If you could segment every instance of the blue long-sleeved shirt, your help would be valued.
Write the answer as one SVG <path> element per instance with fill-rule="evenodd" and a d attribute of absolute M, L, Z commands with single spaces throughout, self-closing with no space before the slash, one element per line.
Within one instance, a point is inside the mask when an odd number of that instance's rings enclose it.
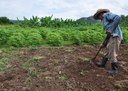
<path fill-rule="evenodd" d="M 119 24 L 121 17 L 117 15 L 110 12 L 105 13 L 103 15 L 103 19 L 104 29 L 106 32 L 110 32 L 111 30 L 111 34 L 113 37 L 118 36 L 122 41 L 123 37 L 122 32 L 120 28 Z"/>

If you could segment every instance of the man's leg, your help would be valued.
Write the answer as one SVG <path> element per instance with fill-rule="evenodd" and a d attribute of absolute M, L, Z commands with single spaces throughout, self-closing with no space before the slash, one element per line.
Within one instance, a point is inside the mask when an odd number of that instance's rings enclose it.
<path fill-rule="evenodd" d="M 102 57 L 101 63 L 97 62 L 96 65 L 99 67 L 105 68 L 105 66 L 107 62 L 109 57 L 110 57 L 110 53 L 112 41 L 112 36 L 111 36 L 107 45 L 106 50 L 106 54 L 105 52 L 103 59 Z"/>
<path fill-rule="evenodd" d="M 118 72 L 118 68 L 117 61 L 118 63 L 117 58 L 117 57 L 119 49 L 120 44 L 121 42 L 119 38 L 117 37 L 113 37 L 112 39 L 111 37 L 109 51 L 109 56 L 108 54 L 109 58 L 110 62 L 111 60 L 111 65 L 112 69 L 108 72 L 111 74 L 117 73 Z"/>

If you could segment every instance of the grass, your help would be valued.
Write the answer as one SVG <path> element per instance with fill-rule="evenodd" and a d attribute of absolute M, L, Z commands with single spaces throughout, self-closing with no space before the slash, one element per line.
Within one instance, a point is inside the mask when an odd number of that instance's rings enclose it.
<path fill-rule="evenodd" d="M 7 58 L 0 58 L 0 72 L 1 72 L 5 71 L 8 67 L 8 65 L 9 63 Z"/>
<path fill-rule="evenodd" d="M 34 56 L 31 60 L 27 61 L 26 62 L 22 64 L 22 68 L 26 70 L 27 70 L 27 79 L 26 77 L 25 82 L 31 84 L 32 82 L 32 78 L 37 77 L 38 73 L 37 69 L 35 69 L 37 68 L 33 66 L 36 64 L 38 64 L 38 61 L 44 57 L 38 56 Z"/>

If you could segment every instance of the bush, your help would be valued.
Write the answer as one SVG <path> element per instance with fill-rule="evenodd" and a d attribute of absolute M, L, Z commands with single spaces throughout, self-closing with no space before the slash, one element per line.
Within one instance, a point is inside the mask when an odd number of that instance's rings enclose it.
<path fill-rule="evenodd" d="M 81 37 L 83 37 L 81 32 L 77 31 L 78 32 L 73 32 L 72 34 L 72 38 L 73 44 L 77 44 L 78 45 L 82 44 L 83 38 Z"/>
<path fill-rule="evenodd" d="M 46 39 L 47 43 L 53 46 L 61 46 L 63 43 L 63 39 L 61 35 L 60 37 L 60 34 L 53 32 L 49 32 L 46 37 Z"/>
<path fill-rule="evenodd" d="M 71 39 L 71 31 L 64 31 L 60 30 L 59 33 L 62 37 L 63 37 L 64 41 L 70 41 Z"/>
<path fill-rule="evenodd" d="M 12 33 L 12 31 L 8 30 L 0 30 L 0 44 L 2 44 L 2 45 L 7 43 L 8 40 Z"/>
<path fill-rule="evenodd" d="M 21 33 L 13 33 L 9 38 L 8 43 L 7 41 L 8 45 L 16 47 L 23 47 L 25 44 L 25 38 L 23 34 Z"/>
<path fill-rule="evenodd" d="M 128 31 L 126 30 L 124 30 L 123 33 L 123 42 L 127 44 L 128 44 Z"/>
<path fill-rule="evenodd" d="M 102 33 L 95 31 L 88 31 L 90 30 L 82 32 L 83 37 L 81 38 L 83 38 L 83 42 L 89 44 L 98 44 L 102 42 L 104 38 L 104 35 Z"/>
<path fill-rule="evenodd" d="M 89 31 L 83 31 L 82 34 L 83 35 L 82 39 L 84 43 L 90 43 L 91 41 L 90 36 L 91 38 Z"/>
<path fill-rule="evenodd" d="M 94 32 L 90 35 L 92 36 L 91 39 L 92 41 L 89 43 L 94 44 L 99 44 L 103 42 L 104 38 L 103 34 L 102 34 L 99 32 Z"/>
<path fill-rule="evenodd" d="M 46 39 L 46 36 L 49 31 L 50 30 L 40 29 L 39 31 L 43 39 Z"/>
<path fill-rule="evenodd" d="M 42 36 L 38 33 L 30 33 L 29 35 L 28 33 L 27 40 L 27 45 L 30 46 L 37 46 L 41 45 L 43 40 Z"/>

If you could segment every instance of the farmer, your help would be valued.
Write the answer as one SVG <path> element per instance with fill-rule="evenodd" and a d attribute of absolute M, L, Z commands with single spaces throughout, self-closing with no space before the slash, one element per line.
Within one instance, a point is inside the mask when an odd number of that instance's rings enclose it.
<path fill-rule="evenodd" d="M 119 26 L 120 18 L 121 17 L 117 15 L 112 13 L 107 9 L 98 9 L 96 13 L 95 13 L 93 17 L 95 18 L 93 19 L 100 20 L 103 22 L 105 33 L 106 31 L 106 36 L 105 40 L 101 46 L 101 48 L 106 48 L 106 53 L 105 53 L 101 63 L 97 63 L 95 64 L 99 67 L 103 67 L 104 68 L 108 60 L 112 61 L 111 62 L 111 66 L 113 68 L 109 71 L 107 71 L 111 74 L 119 73 L 118 72 L 117 68 L 118 69 L 117 61 L 118 63 L 117 57 L 119 49 L 120 44 L 122 39 L 123 39 L 122 32 Z"/>

